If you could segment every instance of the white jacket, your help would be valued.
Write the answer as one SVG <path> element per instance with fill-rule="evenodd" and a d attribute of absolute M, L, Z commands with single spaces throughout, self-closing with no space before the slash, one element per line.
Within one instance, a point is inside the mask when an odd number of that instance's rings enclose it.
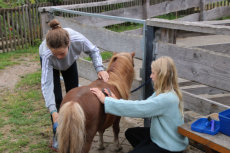
<path fill-rule="evenodd" d="M 42 59 L 42 67 L 41 86 L 42 92 L 45 100 L 46 106 L 47 107 L 48 107 L 50 112 L 57 110 L 56 107 L 55 98 L 53 90 L 54 89 L 53 80 L 53 69 L 65 71 L 66 70 L 74 63 L 79 56 L 82 51 L 89 55 L 92 59 L 96 72 L 98 72 L 104 70 L 100 53 L 100 50 L 94 45 L 85 37 L 81 34 L 69 28 L 63 28 L 69 33 L 70 39 L 70 44 L 68 52 L 65 58 L 61 59 L 56 58 L 52 53 L 50 49 L 48 48 L 46 44 L 46 40 L 44 40 L 41 44 L 39 48 L 39 54 Z"/>

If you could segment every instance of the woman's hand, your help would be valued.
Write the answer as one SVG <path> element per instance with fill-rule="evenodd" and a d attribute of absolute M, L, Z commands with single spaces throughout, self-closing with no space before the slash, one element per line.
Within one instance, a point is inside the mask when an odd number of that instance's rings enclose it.
<path fill-rule="evenodd" d="M 95 94 L 102 104 L 104 104 L 105 96 L 102 92 L 102 91 L 97 88 L 90 88 L 90 91 L 94 94 Z"/>
<path fill-rule="evenodd" d="M 107 82 L 109 78 L 109 73 L 108 75 L 107 71 L 99 71 L 101 72 L 97 72 L 99 73 L 97 74 L 99 79 L 103 79 L 104 82 Z"/>
<path fill-rule="evenodd" d="M 53 112 L 52 115 L 53 123 L 56 123 L 58 119 L 58 113 L 57 112 Z"/>

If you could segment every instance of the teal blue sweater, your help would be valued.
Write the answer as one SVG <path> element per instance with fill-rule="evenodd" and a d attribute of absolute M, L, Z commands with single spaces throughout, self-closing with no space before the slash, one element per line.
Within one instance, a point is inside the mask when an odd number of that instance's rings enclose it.
<path fill-rule="evenodd" d="M 119 116 L 123 116 L 139 118 L 151 118 L 151 122 L 150 131 L 151 140 L 155 143 L 160 147 L 170 151 L 181 151 L 185 150 L 188 144 L 188 139 L 178 133 L 178 126 L 183 125 L 184 121 L 179 109 L 179 99 L 175 92 L 171 90 L 171 92 L 159 94 L 158 96 L 155 96 L 155 93 L 146 100 L 139 100 L 135 101 L 129 100 L 118 100 L 113 98 L 107 97 L 105 99 L 105 112 Z"/>

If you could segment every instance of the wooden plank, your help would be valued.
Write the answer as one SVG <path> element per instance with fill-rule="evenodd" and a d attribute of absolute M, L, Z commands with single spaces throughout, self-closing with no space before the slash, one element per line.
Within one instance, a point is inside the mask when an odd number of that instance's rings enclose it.
<path fill-rule="evenodd" d="M 230 24 L 230 20 L 228 19 L 224 20 L 220 20 L 208 21 L 199 21 L 202 23 L 216 25 L 221 25 L 224 24 L 222 25 L 229 24 Z"/>
<path fill-rule="evenodd" d="M 143 58 L 142 47 L 141 45 L 143 38 L 142 36 L 119 33 L 104 29 L 105 28 L 94 27 L 86 25 L 79 24 L 74 20 L 68 19 L 61 17 L 56 17 L 58 16 L 54 17 L 60 22 L 62 27 L 72 28 L 73 29 L 83 34 L 87 38 L 94 44 L 98 47 L 107 50 L 115 52 L 124 52 L 122 51 L 129 52 L 133 52 L 133 50 L 136 54 L 135 56 L 142 59 Z"/>
<path fill-rule="evenodd" d="M 141 19 L 143 18 L 142 13 L 143 15 L 143 11 L 142 6 L 133 6 L 135 7 L 123 8 L 110 11 L 108 11 L 100 13 L 99 14 L 115 16 L 124 17 L 134 18 L 137 19 Z M 95 17 L 83 16 L 79 16 L 75 18 L 79 23 L 80 24 L 86 24 L 93 25 L 99 27 L 104 27 L 110 25 L 124 23 L 124 21 L 112 20 L 110 20 L 102 18 Z"/>
<path fill-rule="evenodd" d="M 164 43 L 159 42 L 158 45 L 158 51 L 157 49 L 158 56 L 169 56 L 173 58 L 177 67 L 179 77 L 198 82 L 211 86 L 230 91 L 230 65 L 229 60 L 230 62 L 230 56 L 226 54 L 221 53 L 217 53 L 215 52 L 202 49 L 194 48 L 179 47 L 176 45 Z"/>
<path fill-rule="evenodd" d="M 228 94 L 223 95 L 225 96 L 219 97 L 212 97 L 211 100 L 217 101 L 225 105 L 226 105 L 230 106 L 230 95 Z M 227 95 L 229 96 L 226 96 Z"/>
<path fill-rule="evenodd" d="M 186 10 L 190 8 L 197 7 L 199 7 L 200 3 L 200 0 L 175 0 L 171 1 L 168 1 L 160 3 L 155 5 L 151 5 L 149 8 L 149 12 L 148 12 L 150 17 L 153 17 L 161 15 L 166 14 L 173 12 L 184 10 Z"/>
<path fill-rule="evenodd" d="M 184 87 L 188 86 L 201 85 L 199 83 L 192 81 L 187 81 L 185 82 L 179 82 L 180 89 L 181 88 L 183 87 L 186 86 Z"/>
<path fill-rule="evenodd" d="M 32 22 L 32 17 L 31 8 L 32 10 L 31 5 L 28 5 L 27 10 L 27 15 L 28 23 L 27 21 L 28 25 L 28 31 L 29 29 L 28 33 L 30 34 L 28 34 L 30 45 L 33 45 L 34 44 L 33 39 L 34 38 L 33 35 L 33 30 L 32 25 L 33 27 Z"/>
<path fill-rule="evenodd" d="M 147 20 L 147 25 L 157 27 L 172 29 L 182 30 L 187 31 L 197 32 L 204 33 L 215 34 L 230 35 L 230 28 L 229 26 L 215 25 L 211 25 L 197 22 L 179 21 L 168 20 L 162 19 L 152 18 Z"/>
<path fill-rule="evenodd" d="M 230 43 L 223 43 L 225 44 L 221 43 L 223 44 L 217 44 L 209 45 L 201 46 L 197 46 L 198 48 L 202 48 L 207 50 L 216 51 L 214 52 L 219 52 L 230 55 Z"/>
<path fill-rule="evenodd" d="M 17 41 L 16 43 L 16 47 L 18 48 L 20 44 L 20 37 L 19 26 L 18 22 L 19 24 L 18 18 L 19 14 L 18 11 L 20 10 L 16 9 L 18 10 L 15 9 L 14 13 L 15 15 L 14 16 L 15 20 L 14 18 L 15 24 L 15 33 Z"/>
<path fill-rule="evenodd" d="M 204 12 L 204 21 L 213 20 L 223 17 L 230 16 L 230 6 L 225 6 L 221 7 L 218 7 L 211 10 L 205 11 Z"/>
<path fill-rule="evenodd" d="M 222 2 L 224 0 L 205 0 L 205 4 L 213 3 L 218 2 Z"/>
<path fill-rule="evenodd" d="M 200 10 L 199 21 L 203 21 L 204 19 L 205 3 L 204 5 L 205 1 L 206 0 L 200 0 L 200 4 L 199 8 Z"/>
<path fill-rule="evenodd" d="M 230 103 L 229 100 L 230 102 L 230 98 L 228 97 L 230 97 L 230 93 L 228 92 L 229 93 L 225 93 L 221 94 L 223 93 L 211 95 L 207 94 L 200 94 L 199 96 L 209 99 L 220 102 L 222 103 L 223 102 L 219 101 L 219 98 L 226 98 L 225 101 L 229 102 L 229 105 Z"/>
<path fill-rule="evenodd" d="M 29 9 L 27 5 L 25 8 L 25 19 L 26 23 L 25 21 L 26 30 L 26 34 L 28 38 L 28 45 L 30 46 L 32 44 L 31 41 L 31 33 L 30 26 L 31 22 L 30 24 L 29 13 Z"/>
<path fill-rule="evenodd" d="M 143 19 L 147 19 L 150 18 L 149 13 L 148 14 L 150 5 L 150 0 L 144 0 L 143 3 Z"/>
<path fill-rule="evenodd" d="M 15 35 L 16 31 L 15 30 L 15 25 L 14 27 L 15 23 L 14 13 L 12 9 L 11 11 L 11 22 L 12 26 L 11 24 L 12 28 L 11 26 L 13 37 L 12 41 L 13 39 L 13 45 L 12 43 L 14 50 L 16 50 L 16 45 L 17 41 Z"/>
<path fill-rule="evenodd" d="M 56 7 L 55 8 L 68 9 L 69 9 L 73 10 L 71 9 L 84 8 L 92 7 L 103 6 L 110 5 L 119 3 L 132 2 L 135 0 L 110 0 L 108 1 L 97 2 L 89 3 L 84 3 L 80 4 L 70 5 L 54 6 Z M 54 8 L 55 7 L 41 7 L 39 8 L 39 12 L 47 12 L 45 11 L 49 12 L 52 8 Z"/>
<path fill-rule="evenodd" d="M 205 85 L 199 84 L 195 84 L 193 85 L 186 86 L 180 87 L 180 88 L 184 90 L 189 89 L 195 89 L 193 88 L 198 89 L 204 87 L 208 87 Z"/>
<path fill-rule="evenodd" d="M 31 9 L 32 15 L 31 13 L 32 17 L 31 19 L 32 25 L 32 30 L 33 38 L 33 42 L 34 42 L 37 36 L 36 35 L 36 29 L 35 18 L 36 20 L 35 11 L 35 5 L 33 5 L 35 4 L 31 5 Z"/>
<path fill-rule="evenodd" d="M 42 17 L 40 12 L 38 12 L 39 24 L 40 40 L 41 39 L 43 38 L 43 23 L 42 25 L 43 21 L 42 23 Z"/>
<path fill-rule="evenodd" d="M 175 44 L 176 42 L 176 30 L 168 29 L 161 28 L 160 31 L 161 29 L 160 33 L 161 31 L 160 38 L 161 36 L 161 41 L 164 42 L 171 43 Z"/>
<path fill-rule="evenodd" d="M 187 88 L 182 88 L 183 90 L 196 95 L 207 94 L 211 95 L 220 94 L 228 93 L 227 91 L 211 87 L 209 87 L 204 85 L 200 85 L 196 87 L 191 86 L 193 87 Z"/>
<path fill-rule="evenodd" d="M 13 45 L 12 40 L 13 42 L 12 37 L 12 33 L 10 23 L 10 18 L 11 14 L 10 11 L 7 11 L 7 23 L 8 31 L 9 32 L 8 35 L 9 42 L 8 40 L 6 41 L 8 45 L 8 42 L 10 47 L 9 46 L 8 51 L 12 51 L 13 49 Z"/>
<path fill-rule="evenodd" d="M 219 133 L 213 136 L 213 135 L 206 134 L 197 132 L 191 130 L 191 124 L 194 122 L 190 122 L 188 123 L 178 127 L 178 132 L 183 135 L 197 142 L 217 151 L 223 153 L 230 153 L 230 137 L 227 136 L 223 134 Z"/>
<path fill-rule="evenodd" d="M 3 27 L 6 27 L 6 12 L 7 11 L 3 10 Z M 4 37 L 3 42 L 5 41 L 6 43 L 7 39 L 7 35 L 6 28 L 3 29 L 5 29 L 4 32 Z M 7 45 L 3 45 L 6 47 L 5 51 L 4 50 L 2 51 L 6 52 L 9 50 L 8 45 L 8 43 L 5 44 Z M 3 44 L 4 44 L 5 43 L 3 43 Z"/>
<path fill-rule="evenodd" d="M 195 14 L 191 14 L 181 18 L 175 19 L 175 21 L 185 21 L 194 22 L 199 21 L 199 19 L 200 13 L 193 13 Z"/>
<path fill-rule="evenodd" d="M 192 81 L 182 78 L 178 78 L 178 83 L 190 82 Z"/>
<path fill-rule="evenodd" d="M 19 37 L 20 41 L 19 40 L 20 44 L 20 47 L 23 48 L 24 48 L 24 42 L 23 31 L 22 24 L 23 26 L 22 21 L 22 14 L 23 16 L 22 12 L 21 7 L 18 11 L 18 15 L 19 27 L 20 32 L 18 33 L 20 33 Z"/>
<path fill-rule="evenodd" d="M 26 22 L 27 24 L 26 19 L 26 12 L 25 14 L 26 8 L 24 7 L 22 7 L 22 11 L 23 23 L 23 27 L 24 37 L 23 41 L 24 40 L 23 42 L 25 46 L 26 48 L 28 44 L 27 33 L 27 26 Z"/>
<path fill-rule="evenodd" d="M 36 4 L 35 9 L 35 24 L 36 28 L 35 29 L 36 37 L 37 39 L 41 39 L 40 34 L 39 28 L 40 29 L 39 27 L 41 26 L 39 23 L 39 19 L 40 19 L 38 14 L 39 12 L 38 11 L 38 7 Z"/>
<path fill-rule="evenodd" d="M 182 90 L 184 104 L 184 108 L 187 109 L 188 109 L 203 115 L 207 115 L 213 113 L 218 113 L 227 109 L 230 109 L 230 106 L 223 104 L 219 102 L 202 97 Z"/>
<path fill-rule="evenodd" d="M 0 41 L 1 45 L 0 46 L 0 50 L 1 48 L 3 53 L 5 49 L 5 45 L 3 44 L 4 40 L 3 37 L 4 39 L 3 35 L 3 31 L 2 30 L 3 24 L 2 26 L 3 22 L 2 24 L 3 19 L 1 13 L 0 16 L 0 37 L 1 37 Z"/>

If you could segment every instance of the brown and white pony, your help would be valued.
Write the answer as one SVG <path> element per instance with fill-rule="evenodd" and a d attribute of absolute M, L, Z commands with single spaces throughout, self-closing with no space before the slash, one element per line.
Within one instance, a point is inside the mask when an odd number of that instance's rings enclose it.
<path fill-rule="evenodd" d="M 75 88 L 69 91 L 64 98 L 62 102 L 59 114 L 58 123 L 57 133 L 60 153 L 88 153 L 90 149 L 93 139 L 97 131 L 99 132 L 99 149 L 103 149 L 103 134 L 105 129 L 113 125 L 114 139 L 114 143 L 117 149 L 117 150 L 121 149 L 118 138 L 120 117 L 109 114 L 105 114 L 104 109 L 104 105 L 100 103 L 96 96 L 91 93 L 90 88 L 95 87 L 100 89 L 104 88 L 108 88 L 119 98 L 128 99 L 134 75 L 134 63 L 133 58 L 136 53 L 117 53 L 113 55 L 110 61 L 107 71 L 109 75 L 109 81 L 105 83 L 101 80 L 96 80 L 87 86 L 83 86 Z"/>

